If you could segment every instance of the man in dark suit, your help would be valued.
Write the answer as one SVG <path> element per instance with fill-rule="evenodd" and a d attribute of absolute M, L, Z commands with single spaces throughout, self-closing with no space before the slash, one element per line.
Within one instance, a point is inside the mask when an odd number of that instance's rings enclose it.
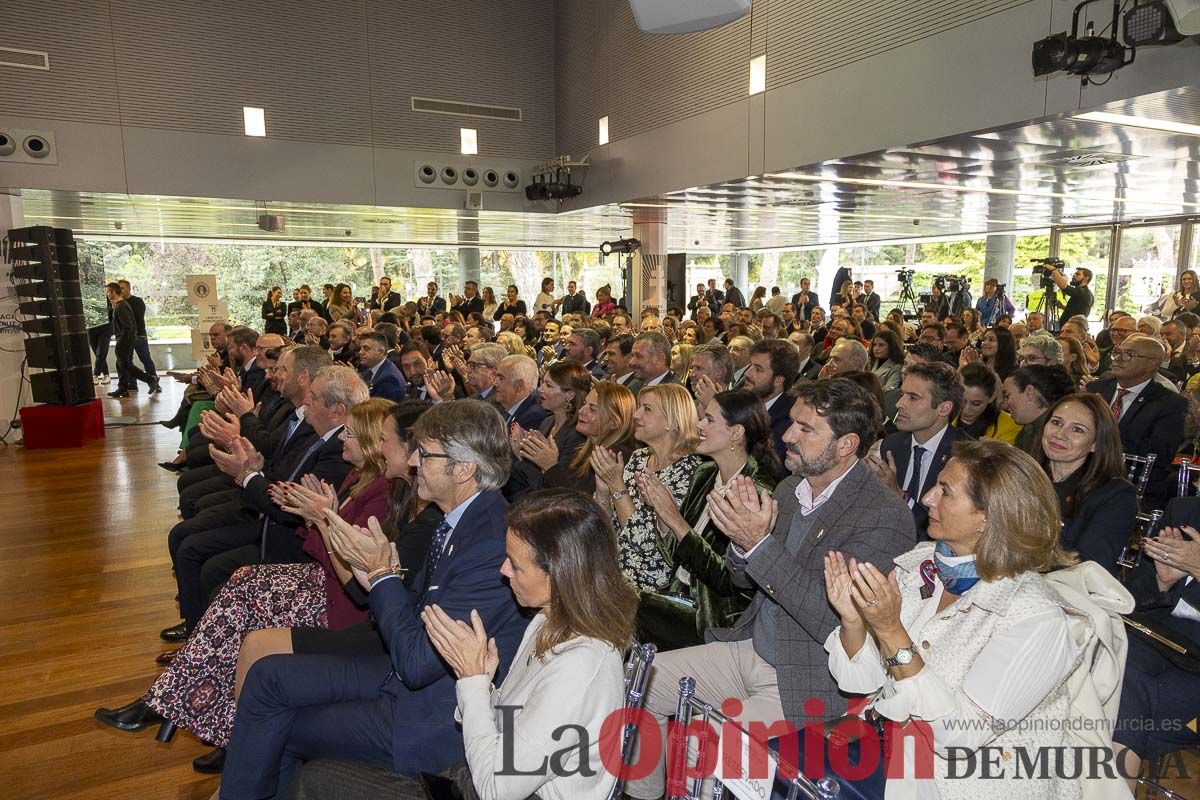
<path fill-rule="evenodd" d="M 820 306 L 818 294 L 811 290 L 811 281 L 807 278 L 802 278 L 800 284 L 800 291 L 792 296 L 791 301 L 796 319 L 807 322 L 811 316 L 812 310 Z"/>
<path fill-rule="evenodd" d="M 386 312 L 398 306 L 402 305 L 403 301 L 399 293 L 392 291 L 392 282 L 389 276 L 384 276 L 380 278 L 379 284 L 370 303 L 370 310 L 379 309 Z"/>
<path fill-rule="evenodd" d="M 942 469 L 950 457 L 955 442 L 973 438 L 950 424 L 957 416 L 962 405 L 964 389 L 954 368 L 944 363 L 913 363 L 906 366 L 894 422 L 898 430 L 883 440 L 880 458 L 867 457 L 866 461 L 882 484 L 901 497 L 912 512 L 917 532 L 923 539 L 927 538 L 928 510 L 920 500 L 937 483 Z"/>
<path fill-rule="evenodd" d="M 470 624 L 476 611 L 489 637 L 495 638 L 501 662 L 495 681 L 499 686 L 527 625 L 499 570 L 505 558 L 505 502 L 498 489 L 507 479 L 510 463 L 509 443 L 500 414 L 491 406 L 468 400 L 436 406 L 425 414 L 415 427 L 418 491 L 446 513 L 410 592 L 394 573 L 388 541 L 376 527 L 365 533 L 334 523 L 338 552 L 355 568 L 359 583 L 368 588 L 367 600 L 389 655 L 367 656 L 293 655 L 271 656 L 258 661 L 248 673 L 239 701 L 222 780 L 222 791 L 238 797 L 279 796 L 303 761 L 325 757 L 362 761 L 411 775 L 420 771 L 437 772 L 464 758 L 462 734 L 455 722 L 456 682 L 453 672 L 432 646 L 421 620 L 422 611 L 435 604 L 452 618 Z M 444 432 L 443 438 L 432 438 L 433 430 Z"/>
<path fill-rule="evenodd" d="M 560 310 L 563 315 L 574 313 L 588 314 L 591 310 L 591 304 L 586 298 L 582 291 L 578 290 L 576 281 L 568 281 L 567 288 L 567 292 L 562 299 Z"/>
<path fill-rule="evenodd" d="M 787 446 L 782 438 L 791 425 L 790 413 L 791 405 L 786 391 L 795 383 L 799 367 L 799 353 L 795 345 L 789 341 L 780 339 L 765 339 L 754 345 L 750 352 L 750 361 L 744 374 L 743 388 L 750 391 L 762 400 L 766 406 L 771 424 L 772 438 L 782 463 L 787 457 Z"/>
<path fill-rule="evenodd" d="M 311 297 L 311 287 L 306 284 L 299 288 L 299 299 L 295 300 L 288 305 L 289 316 L 293 310 L 298 311 L 311 310 L 327 322 L 331 319 L 324 305 Z"/>
<path fill-rule="evenodd" d="M 603 380 L 606 376 L 606 372 L 600 362 L 601 347 L 599 335 L 591 328 L 579 328 L 571 332 L 567 339 L 564 352 L 567 359 L 581 364 L 598 380 Z"/>
<path fill-rule="evenodd" d="M 357 368 L 358 362 L 354 339 L 354 328 L 347 320 L 339 320 L 330 325 L 327 334 L 331 356 L 334 362 Z"/>
<path fill-rule="evenodd" d="M 862 294 L 858 301 L 863 304 L 876 322 L 880 321 L 881 298 L 878 294 L 874 292 L 874 281 L 869 279 L 862 282 Z"/>
<path fill-rule="evenodd" d="M 732 628 L 708 629 L 708 644 L 658 654 L 653 665 L 645 707 L 663 725 L 675 711 L 680 677 L 693 676 L 707 697 L 735 698 L 741 702 L 740 723 L 777 723 L 782 720 L 829 719 L 845 712 L 846 702 L 829 672 L 825 640 L 841 622 L 825 598 L 824 556 L 832 550 L 890 573 L 893 559 L 917 544 L 913 521 L 899 498 L 885 488 L 862 462 L 880 426 L 879 408 L 865 390 L 847 380 L 802 382 L 789 414 L 794 423 L 786 435 L 788 468 L 793 474 L 777 486 L 773 499 L 763 500 L 745 477 L 735 478 L 723 494 L 710 497 L 709 510 L 712 520 L 732 541 L 725 559 L 735 585 L 754 592 L 753 601 Z M 664 792 L 661 769 L 642 780 L 629 782 L 628 793 L 635 798 L 657 798 Z M 819 700 L 819 711 L 809 704 Z"/>
<path fill-rule="evenodd" d="M 656 331 L 645 331 L 635 336 L 631 350 L 629 364 L 637 381 L 637 390 L 630 386 L 635 395 L 643 387 L 664 384 L 679 384 L 679 379 L 670 370 L 670 364 L 672 344 L 665 335 Z"/>
<path fill-rule="evenodd" d="M 533 359 L 523 355 L 512 355 L 504 358 L 497 367 L 497 377 L 495 385 L 495 401 L 505 418 L 506 427 L 515 422 L 526 430 L 534 430 L 539 428 L 547 413 L 542 407 L 537 393 L 538 369 Z"/>
<path fill-rule="evenodd" d="M 359 346 L 359 363 L 361 368 L 359 375 L 368 385 L 371 397 L 381 397 L 398 403 L 405 398 L 407 389 L 404 376 L 388 357 L 388 345 L 386 337 L 378 333 L 372 333 L 363 337 Z"/>
<path fill-rule="evenodd" d="M 724 297 L 724 303 L 732 303 L 736 309 L 745 308 L 747 304 L 743 295 L 732 279 L 727 278 L 724 284 L 725 288 Z"/>
<path fill-rule="evenodd" d="M 798 371 L 798 379 L 816 380 L 823 366 L 812 357 L 814 342 L 810 333 L 800 331 L 792 333 L 787 336 L 788 340 L 795 344 L 799 353 L 800 359 Z"/>
<path fill-rule="evenodd" d="M 113 327 L 115 335 L 115 347 L 118 377 L 118 388 L 107 395 L 113 398 L 122 398 L 129 397 L 129 389 L 136 389 L 136 382 L 140 380 L 148 384 L 151 394 L 157 394 L 161 389 L 157 380 L 136 367 L 133 361 L 137 337 L 137 327 L 136 316 L 128 301 L 122 297 L 118 283 L 109 283 L 106 287 L 108 299 L 113 309 Z"/>
<path fill-rule="evenodd" d="M 1160 364 L 1166 356 L 1165 347 L 1157 338 L 1134 334 L 1112 349 L 1112 377 L 1088 383 L 1087 390 L 1098 394 L 1110 405 L 1117 420 L 1124 454 L 1144 456 L 1153 453 L 1156 458 L 1144 496 L 1150 507 L 1160 507 L 1175 491 L 1170 477 L 1173 459 L 1183 440 L 1187 405 L 1187 399 L 1154 380 Z"/>
<path fill-rule="evenodd" d="M 150 351 L 145 320 L 146 316 L 146 304 L 142 298 L 133 294 L 131 290 L 131 285 L 129 281 L 123 279 L 118 281 L 123 299 L 128 303 L 134 313 L 137 329 L 137 333 L 134 344 L 134 351 L 142 363 L 144 371 L 153 381 L 157 382 L 156 369 Z M 136 382 L 124 388 L 131 389 L 136 389 Z"/>
<path fill-rule="evenodd" d="M 451 310 L 461 313 L 466 321 L 471 313 L 483 314 L 484 306 L 482 298 L 478 291 L 478 285 L 476 281 L 470 280 L 464 283 L 464 296 L 458 297 L 451 295 Z"/>
<path fill-rule="evenodd" d="M 423 316 L 433 316 L 446 311 L 446 300 L 438 295 L 439 288 L 437 282 L 431 281 L 427 285 L 427 293 L 417 301 L 418 313 Z"/>
<path fill-rule="evenodd" d="M 717 287 L 715 278 L 707 280 L 706 299 L 712 315 L 717 316 L 719 315 L 725 302 L 725 297 L 723 292 Z"/>

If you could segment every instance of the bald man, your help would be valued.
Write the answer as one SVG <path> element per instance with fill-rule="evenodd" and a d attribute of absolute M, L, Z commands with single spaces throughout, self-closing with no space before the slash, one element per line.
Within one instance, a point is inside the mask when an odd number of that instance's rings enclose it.
<path fill-rule="evenodd" d="M 1158 507 L 1174 494 L 1170 474 L 1173 458 L 1183 441 L 1185 420 L 1188 407 L 1187 400 L 1171 388 L 1168 382 L 1158 380 L 1158 370 L 1167 353 L 1163 342 L 1153 337 L 1136 333 L 1113 347 L 1111 377 L 1088 383 L 1087 390 L 1101 396 L 1110 407 L 1116 420 L 1125 454 L 1144 456 L 1153 453 L 1156 457 L 1144 497 L 1151 507 Z"/>

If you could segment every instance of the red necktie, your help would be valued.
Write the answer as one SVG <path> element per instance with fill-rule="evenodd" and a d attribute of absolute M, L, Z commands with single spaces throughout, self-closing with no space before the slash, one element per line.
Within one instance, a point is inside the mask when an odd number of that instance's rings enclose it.
<path fill-rule="evenodd" d="M 1124 397 L 1130 393 L 1129 390 L 1118 387 L 1117 391 L 1111 406 L 1111 410 L 1115 420 L 1119 423 L 1124 407 L 1123 403 Z"/>

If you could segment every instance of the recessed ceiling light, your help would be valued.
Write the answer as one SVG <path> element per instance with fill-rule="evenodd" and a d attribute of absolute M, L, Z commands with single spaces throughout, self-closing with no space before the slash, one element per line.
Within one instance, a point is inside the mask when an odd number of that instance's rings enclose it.
<path fill-rule="evenodd" d="M 478 150 L 477 133 L 476 129 L 460 128 L 461 149 L 461 153 L 465 155 L 474 155 L 478 154 Z"/>
<path fill-rule="evenodd" d="M 609 143 L 609 116 L 604 116 L 599 118 L 598 127 L 598 145 L 605 145 Z"/>
<path fill-rule="evenodd" d="M 246 136 L 262 137 L 266 137 L 265 116 L 264 109 L 256 107 L 243 107 L 244 125 L 244 131 Z"/>
<path fill-rule="evenodd" d="M 1106 112 L 1088 112 L 1081 114 L 1075 115 L 1074 119 L 1134 127 L 1195 136 L 1200 136 L 1200 125 L 1163 120 Z"/>
<path fill-rule="evenodd" d="M 766 67 L 766 54 L 753 57 L 750 62 L 749 92 L 750 96 L 765 91 Z"/>

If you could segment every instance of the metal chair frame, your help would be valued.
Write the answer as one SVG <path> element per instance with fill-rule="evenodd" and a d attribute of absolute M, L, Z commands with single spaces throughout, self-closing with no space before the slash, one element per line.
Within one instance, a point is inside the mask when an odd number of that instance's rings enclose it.
<path fill-rule="evenodd" d="M 1141 512 L 1135 515 L 1135 525 L 1130 537 L 1129 541 L 1118 558 L 1117 565 L 1127 571 L 1131 571 L 1141 563 L 1142 557 L 1141 541 L 1148 536 L 1153 536 L 1164 512 L 1156 509 L 1148 512 Z"/>
<path fill-rule="evenodd" d="M 1157 455 L 1153 453 L 1144 456 L 1125 454 L 1123 456 L 1127 479 L 1134 485 L 1138 502 L 1140 508 Z"/>
<path fill-rule="evenodd" d="M 640 644 L 635 642 L 631 647 L 624 669 L 625 701 L 623 711 L 621 751 L 621 765 L 628 764 L 638 729 L 634 712 L 641 709 L 645 703 L 646 690 L 653 662 L 657 652 L 656 646 L 650 643 Z M 625 777 L 619 772 L 615 783 L 609 795 L 609 800 L 620 800 L 623 794 L 626 782 Z"/>
<path fill-rule="evenodd" d="M 706 725 L 705 729 L 711 733 L 711 723 L 724 724 L 738 723 L 695 696 L 695 679 L 686 675 L 679 680 L 679 695 L 676 711 L 676 723 L 673 739 L 667 743 L 668 751 L 668 769 L 681 776 L 688 760 L 686 743 L 687 729 L 696 716 Z M 797 770 L 796 777 L 786 781 L 787 791 L 786 800 L 832 800 L 837 797 L 841 787 L 833 778 L 825 777 L 812 782 Z M 685 786 L 686 794 L 667 795 L 668 800 L 700 800 L 704 777 L 692 777 Z M 716 777 L 712 800 L 722 800 L 725 795 L 725 787 Z M 779 764 L 777 755 L 768 751 L 768 758 Z M 704 759 L 704 752 L 702 747 L 698 759 Z M 706 765 L 697 762 L 698 769 Z M 743 735 L 750 735 L 742 727 Z M 776 781 L 784 780 L 777 775 Z"/>
<path fill-rule="evenodd" d="M 1183 457 L 1180 462 L 1177 483 L 1177 493 L 1181 498 L 1194 494 L 1193 490 L 1197 489 L 1200 481 L 1200 462 L 1192 458 Z"/>

